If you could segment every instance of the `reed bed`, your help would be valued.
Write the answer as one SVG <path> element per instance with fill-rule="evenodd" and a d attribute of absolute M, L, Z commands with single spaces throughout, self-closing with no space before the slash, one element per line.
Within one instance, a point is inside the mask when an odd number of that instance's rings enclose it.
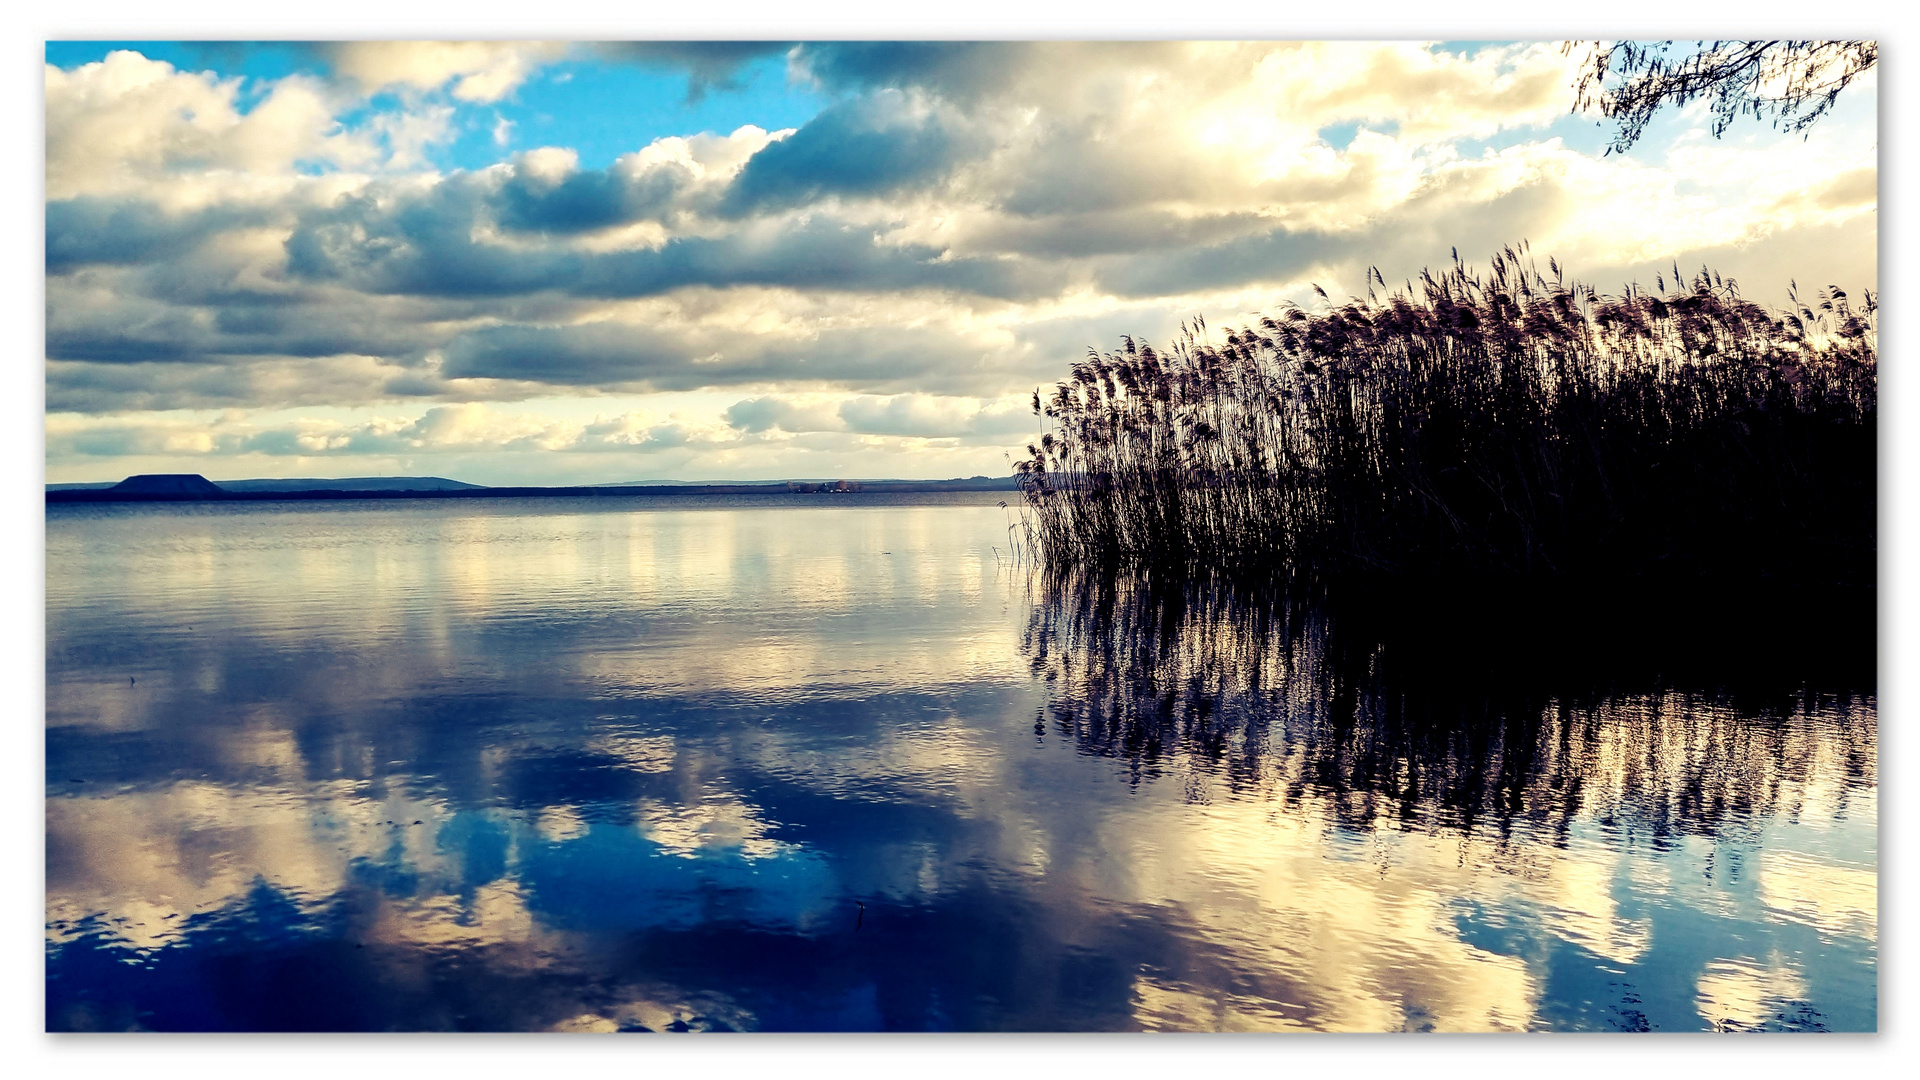
<path fill-rule="evenodd" d="M 1048 428 L 1015 468 L 1023 486 L 1022 544 L 1038 564 L 1305 581 L 1516 583 L 1710 579 L 1870 587 L 1875 573 L 1877 302 L 1870 292 L 1858 304 L 1836 287 L 1786 311 L 1768 311 L 1708 270 L 1607 296 L 1564 277 L 1556 261 L 1542 275 L 1524 245 L 1499 252 L 1484 275 L 1460 262 L 1391 291 L 1375 270 L 1366 296 L 1312 310 L 1294 305 L 1216 338 L 1198 318 L 1163 352 L 1127 337 L 1118 352 L 1094 351 L 1034 406 Z"/>

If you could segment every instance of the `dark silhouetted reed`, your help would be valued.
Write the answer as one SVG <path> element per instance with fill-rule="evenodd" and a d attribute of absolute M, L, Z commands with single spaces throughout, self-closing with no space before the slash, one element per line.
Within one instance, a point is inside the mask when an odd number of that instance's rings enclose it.
<path fill-rule="evenodd" d="M 1038 563 L 1289 580 L 1545 585 L 1698 580 L 1871 588 L 1874 578 L 1877 319 L 1873 294 L 1856 303 L 1835 287 L 1784 313 L 1748 301 L 1711 271 L 1610 296 L 1537 270 L 1524 246 L 1497 254 L 1484 277 L 1459 262 L 1391 292 L 1375 271 L 1366 297 L 1312 311 L 1294 306 L 1217 338 L 1198 320 L 1165 352 L 1127 338 L 1120 352 L 1092 352 L 1035 407 L 1050 423 L 1016 470 L 1024 489 L 1023 545 Z"/>
<path fill-rule="evenodd" d="M 1435 635 L 1379 634 L 1376 626 L 1214 577 L 1176 583 L 1085 570 L 1033 575 L 1034 607 L 1022 646 L 1048 700 L 1035 723 L 1035 735 L 1063 739 L 1081 753 L 1109 759 L 1132 786 L 1184 778 L 1196 800 L 1212 791 L 1265 792 L 1286 806 L 1317 808 L 1324 819 L 1354 828 L 1535 830 L 1562 838 L 1578 818 L 1603 819 L 1652 839 L 1715 834 L 1771 814 L 1796 813 L 1816 789 L 1870 799 L 1876 782 L 1877 700 L 1846 678 L 1809 680 L 1785 659 L 1800 651 L 1760 625 L 1716 662 L 1686 673 L 1661 670 L 1672 641 L 1639 650 L 1613 630 L 1547 644 L 1533 657 L 1487 636 L 1495 627 L 1456 624 L 1454 648 Z M 1752 619 L 1735 619 L 1711 632 L 1739 634 Z"/>

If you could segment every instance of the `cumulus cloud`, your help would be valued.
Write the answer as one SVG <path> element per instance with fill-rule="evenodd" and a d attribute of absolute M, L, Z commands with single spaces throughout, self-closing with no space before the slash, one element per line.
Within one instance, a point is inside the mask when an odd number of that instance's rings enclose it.
<path fill-rule="evenodd" d="M 449 141 L 453 137 L 452 124 L 455 109 L 445 105 L 429 105 L 409 112 L 383 113 L 370 120 L 364 130 L 381 141 L 387 149 L 386 166 L 392 169 L 412 169 L 426 165 L 430 147 Z"/>
<path fill-rule="evenodd" d="M 541 148 L 519 156 L 507 169 L 497 171 L 498 186 L 489 193 L 495 219 L 502 227 L 512 230 L 572 234 L 658 219 L 672 207 L 676 196 L 698 183 L 698 175 L 683 162 L 672 160 L 643 161 L 631 154 L 605 170 L 579 171 L 577 153 L 565 148 Z"/>
<path fill-rule="evenodd" d="M 91 196 L 48 202 L 45 223 L 47 273 L 58 275 L 85 265 L 127 265 L 173 260 L 215 233 L 262 221 L 265 216 L 257 207 L 217 205 L 191 211 L 171 212 L 153 203 Z"/>
<path fill-rule="evenodd" d="M 1190 46 L 1167 42 L 869 42 L 805 42 L 790 54 L 790 68 L 795 76 L 835 90 L 869 90 L 889 87 L 922 89 L 963 105 L 975 105 L 992 98 L 1017 99 L 1057 107 L 1072 99 L 1090 82 L 1102 81 L 1117 70 L 1155 70 L 1179 59 Z"/>
<path fill-rule="evenodd" d="M 598 55 L 624 62 L 683 71 L 688 79 L 687 99 L 691 104 L 701 101 L 710 90 L 739 90 L 737 75 L 740 69 L 753 61 L 785 52 L 789 47 L 788 43 L 760 41 L 660 41 L 656 42 L 616 42 L 598 43 L 589 47 Z"/>
<path fill-rule="evenodd" d="M 394 87 L 423 91 L 448 87 L 452 97 L 466 102 L 492 103 L 508 95 L 541 66 L 561 58 L 569 49 L 564 43 L 536 42 L 440 42 L 357 41 L 325 44 L 319 47 L 331 58 L 335 72 L 369 92 Z"/>
<path fill-rule="evenodd" d="M 730 425 L 744 431 L 757 434 L 777 429 L 795 433 L 821 431 L 846 431 L 838 406 L 826 401 L 801 401 L 780 395 L 742 400 L 730 407 L 725 415 Z"/>
<path fill-rule="evenodd" d="M 372 293 L 432 296 L 504 296 L 551 290 L 592 297 L 644 297 L 691 287 L 778 286 L 835 291 L 941 289 L 997 298 L 1020 298 L 1047 288 L 1048 269 L 987 255 L 957 255 L 949 248 L 890 236 L 824 216 L 796 221 L 759 221 L 716 235 L 684 234 L 614 250 L 520 243 L 489 230 L 502 224 L 567 232 L 632 222 L 649 210 L 649 196 L 671 196 L 676 180 L 656 173 L 651 186 L 576 174 L 563 182 L 494 187 L 486 176 L 463 176 L 421 191 L 404 186 L 371 189 L 305 215 L 286 241 L 288 271 L 298 277 Z"/>
<path fill-rule="evenodd" d="M 1012 336 L 988 327 L 970 333 L 949 323 L 907 328 L 884 325 L 833 326 L 800 335 L 779 327 L 759 332 L 712 324 L 670 327 L 604 319 L 586 324 L 548 327 L 513 325 L 479 328 L 456 339 L 446 348 L 441 372 L 451 379 L 485 378 L 529 380 L 564 386 L 607 386 L 633 390 L 680 390 L 779 382 L 882 389 L 911 385 L 991 383 L 1007 375 L 1006 359 L 1025 358 L 1028 351 Z"/>
<path fill-rule="evenodd" d="M 770 144 L 750 158 L 730 188 L 723 205 L 730 214 L 805 206 L 827 197 L 876 197 L 925 186 L 949 173 L 957 163 L 978 154 L 989 145 L 983 134 L 967 130 L 956 118 L 894 89 L 828 108 L 790 136 Z"/>
<path fill-rule="evenodd" d="M 641 450 L 686 445 L 708 433 L 725 437 L 725 426 L 635 412 L 588 423 L 533 414 L 507 412 L 477 402 L 431 407 L 415 417 L 377 416 L 355 423 L 305 418 L 264 426 L 230 414 L 211 419 L 183 417 L 93 422 L 66 420 L 50 423 L 48 438 L 63 452 L 76 455 L 121 456 L 163 452 L 229 456 L 245 454 L 311 457 L 338 457 L 471 451 L 548 452 L 618 448 Z"/>
<path fill-rule="evenodd" d="M 56 414 L 48 419 L 49 452 L 64 460 L 164 456 L 205 459 L 197 468 L 219 468 L 221 458 L 285 458 L 332 460 L 409 457 L 414 460 L 459 459 L 476 454 L 517 456 L 618 455 L 649 457 L 667 453 L 727 454 L 769 446 L 789 446 L 799 437 L 810 451 L 845 449 L 861 444 L 902 448 L 929 443 L 994 448 L 1014 434 L 1028 436 L 1035 422 L 1018 401 L 907 394 L 888 396 L 767 397 L 740 401 L 720 414 L 695 410 L 634 409 L 586 418 L 505 409 L 483 402 L 431 406 L 415 415 L 378 414 L 359 421 L 296 416 L 264 423 L 239 409 L 214 414 L 158 413 L 132 417 L 96 418 Z"/>
<path fill-rule="evenodd" d="M 365 136 L 345 131 L 335 114 L 344 103 L 315 79 L 295 74 L 270 85 L 263 98 L 243 111 L 239 101 L 241 79 L 181 71 L 132 51 L 119 49 L 101 61 L 67 69 L 45 65 L 47 198 L 54 201 L 84 195 L 152 193 L 154 183 L 181 173 L 227 173 L 230 190 L 202 190 L 192 193 L 204 200 L 224 201 L 249 194 L 253 177 L 277 178 L 304 160 L 352 166 L 371 162 L 377 150 Z"/>
<path fill-rule="evenodd" d="M 862 433 L 934 438 L 988 437 L 1003 441 L 1006 436 L 1033 431 L 1036 423 L 1023 402 L 1016 397 L 992 402 L 939 398 L 923 394 L 906 394 L 883 399 L 855 398 L 843 404 L 840 411 L 851 429 Z"/>
<path fill-rule="evenodd" d="M 626 419 L 592 437 L 623 445 L 805 449 L 863 439 L 1019 439 L 996 409 L 1122 333 L 1158 335 L 1194 312 L 1220 325 L 1320 284 L 1355 289 L 1369 265 L 1398 281 L 1459 251 L 1470 259 L 1523 239 L 1588 279 L 1710 259 L 1741 270 L 1751 296 L 1774 301 L 1788 278 L 1874 285 L 1877 165 L 1869 102 L 1799 138 L 1714 139 L 1693 130 L 1612 158 L 1565 141 L 1572 72 L 1551 43 L 1450 51 L 1415 43 L 636 43 L 601 45 L 358 42 L 321 47 L 334 73 L 248 81 L 180 70 L 126 50 L 69 70 L 47 67 L 47 406 L 84 415 L 136 410 L 518 402 L 538 396 L 727 391 L 738 404 L 692 428 Z M 568 145 L 527 146 L 501 110 L 543 64 L 618 61 L 686 74 L 690 98 L 735 86 L 748 66 L 785 55 L 788 74 L 826 102 L 797 126 L 649 138 L 602 166 Z M 492 165 L 446 170 L 434 164 L 462 131 L 503 147 Z"/>
<path fill-rule="evenodd" d="M 985 439 L 1003 442 L 1006 436 L 1031 432 L 1036 425 L 1026 404 L 1017 398 L 995 400 L 910 393 L 886 396 L 853 396 L 836 400 L 830 397 L 775 395 L 742 400 L 729 407 L 724 416 L 732 427 L 755 435 L 778 430 L 785 433 L 841 432 L 926 439 Z"/>

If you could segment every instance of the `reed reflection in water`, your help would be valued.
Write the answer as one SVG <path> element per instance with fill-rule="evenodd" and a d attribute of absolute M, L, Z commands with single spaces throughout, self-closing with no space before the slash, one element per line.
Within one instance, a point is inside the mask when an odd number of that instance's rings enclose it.
<path fill-rule="evenodd" d="M 849 498 L 845 503 L 652 503 L 638 513 L 539 501 L 444 505 L 53 508 L 48 518 L 47 1013 L 51 1029 L 860 1030 L 1873 1028 L 1875 1021 L 1875 720 L 1872 694 L 1810 691 L 1750 699 L 1659 685 L 1570 695 L 1412 671 L 1395 652 L 1313 614 L 1203 591 L 1173 599 L 1136 583 L 1029 581 L 996 558 L 1007 516 L 990 501 Z"/>
<path fill-rule="evenodd" d="M 1175 866 L 1169 878 L 1229 886 L 1247 905 L 1210 928 L 1216 937 L 1244 932 L 1243 949 L 1270 952 L 1266 971 L 1287 976 L 1259 996 L 1306 1003 L 1284 1017 L 1307 1026 L 1373 1031 L 1406 1025 L 1464 1029 L 1531 1027 L 1675 1028 L 1696 1019 L 1718 1030 L 1872 1028 L 1876 928 L 1876 711 L 1871 694 L 1809 690 L 1747 698 L 1660 686 L 1557 695 L 1541 680 L 1436 669 L 1416 641 L 1387 642 L 1329 620 L 1323 608 L 1240 592 L 1225 583 L 1167 586 L 1081 574 L 1043 577 L 1023 651 L 1051 694 L 1034 728 L 1115 764 L 1128 784 L 1175 783 L 1198 819 L 1179 844 L 1139 856 Z M 1808 965 L 1838 994 L 1809 991 Z M 1730 956 L 1720 937 L 1744 941 Z"/>

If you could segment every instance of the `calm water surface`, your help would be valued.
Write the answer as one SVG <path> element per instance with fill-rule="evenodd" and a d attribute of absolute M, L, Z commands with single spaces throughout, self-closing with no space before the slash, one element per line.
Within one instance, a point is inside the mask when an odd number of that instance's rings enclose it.
<path fill-rule="evenodd" d="M 981 498 L 857 497 L 583 504 L 567 500 L 47 507 L 47 1023 L 50 1029 L 865 1030 L 875 1029 L 1870 1030 L 1876 1026 L 1876 711 L 1872 693 L 1799 692 L 1754 701 L 1685 691 L 1520 699 L 1397 685 L 1376 657 L 1332 647 L 1325 627 L 1203 598 L 1174 604 L 1128 582 L 1035 583 L 1006 564 L 1008 512 Z"/>

